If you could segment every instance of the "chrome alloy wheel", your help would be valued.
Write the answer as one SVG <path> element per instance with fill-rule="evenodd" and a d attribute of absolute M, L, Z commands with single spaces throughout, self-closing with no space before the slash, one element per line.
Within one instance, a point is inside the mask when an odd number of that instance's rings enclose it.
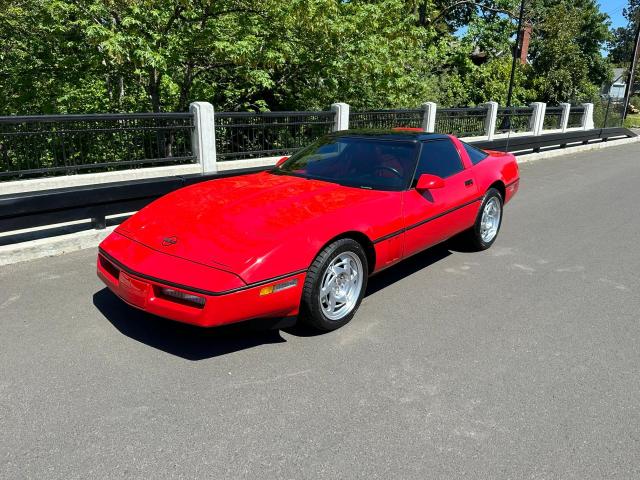
<path fill-rule="evenodd" d="M 320 286 L 319 297 L 320 306 L 324 314 L 328 319 L 336 321 L 341 319 L 350 313 L 357 303 L 363 283 L 363 268 L 361 260 L 355 253 L 349 252 L 345 252 L 338 255 L 329 265 L 324 272 Z"/>
<path fill-rule="evenodd" d="M 501 205 L 498 198 L 494 196 L 485 204 L 482 215 L 480 229 L 480 235 L 483 242 L 488 243 L 492 241 L 497 234 L 500 225 L 501 215 Z"/>

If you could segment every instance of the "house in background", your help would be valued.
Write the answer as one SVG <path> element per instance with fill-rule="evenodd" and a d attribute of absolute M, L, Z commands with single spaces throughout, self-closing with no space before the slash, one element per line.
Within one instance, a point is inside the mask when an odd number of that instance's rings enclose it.
<path fill-rule="evenodd" d="M 610 84 L 603 85 L 602 92 L 603 95 L 607 95 L 613 100 L 622 100 L 624 97 L 626 86 L 627 72 L 627 68 L 613 68 L 614 73 L 613 80 Z"/>

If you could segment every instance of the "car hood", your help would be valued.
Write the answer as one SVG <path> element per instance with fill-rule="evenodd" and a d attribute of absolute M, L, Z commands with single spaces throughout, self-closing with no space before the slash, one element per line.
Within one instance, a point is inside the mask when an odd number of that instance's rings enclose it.
<path fill-rule="evenodd" d="M 276 246 L 290 240 L 304 230 L 307 223 L 359 202 L 383 192 L 377 192 L 320 181 L 265 172 L 256 174 L 202 182 L 173 192 L 155 201 L 127 220 L 118 228 L 118 232 L 153 249 L 206 265 L 241 275 L 250 265 L 262 261 L 264 256 Z"/>

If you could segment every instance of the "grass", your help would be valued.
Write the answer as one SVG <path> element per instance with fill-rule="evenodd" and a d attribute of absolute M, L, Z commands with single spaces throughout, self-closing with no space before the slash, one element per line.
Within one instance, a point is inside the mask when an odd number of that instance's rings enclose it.
<path fill-rule="evenodd" d="M 628 128 L 640 127 L 640 114 L 628 114 L 624 122 L 624 126 Z"/>

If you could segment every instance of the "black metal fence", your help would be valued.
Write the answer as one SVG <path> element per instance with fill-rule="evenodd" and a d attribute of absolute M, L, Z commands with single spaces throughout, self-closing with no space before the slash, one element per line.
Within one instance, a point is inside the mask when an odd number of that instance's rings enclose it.
<path fill-rule="evenodd" d="M 382 110 L 374 111 L 350 112 L 349 128 L 354 129 L 390 129 L 400 127 L 421 128 L 423 122 L 424 110 L 420 109 L 398 109 L 394 110 Z"/>
<path fill-rule="evenodd" d="M 567 126 L 567 128 L 576 128 L 582 126 L 583 117 L 585 109 L 584 106 L 578 105 L 571 105 L 570 109 Z"/>
<path fill-rule="evenodd" d="M 180 164 L 196 161 L 190 146 L 193 126 L 193 116 L 188 113 L 154 113 L 148 114 L 55 115 L 39 116 L 10 116 L 0 117 L 0 180 L 28 178 L 36 176 L 62 175 L 80 172 L 99 172 L 155 165 Z"/>
<path fill-rule="evenodd" d="M 440 108 L 436 110 L 435 127 L 435 132 L 454 135 L 461 137 L 469 137 L 485 135 L 485 122 L 488 110 L 482 107 L 477 107 L 473 108 Z"/>
<path fill-rule="evenodd" d="M 533 112 L 533 107 L 504 107 L 502 108 L 498 108 L 496 126 L 496 131 L 501 133 L 512 132 L 526 132 L 531 131 L 530 123 Z"/>
<path fill-rule="evenodd" d="M 260 113 L 238 112 L 221 112 L 215 114 L 216 154 L 219 161 L 265 157 L 291 154 L 332 130 L 334 123 L 334 113 L 330 111 L 317 111 L 315 112 L 270 112 Z"/>
<path fill-rule="evenodd" d="M 594 121 L 594 126 L 597 128 L 620 127 L 623 123 L 623 103 L 617 99 L 613 99 L 610 97 L 605 97 L 594 103 L 594 111 L 593 115 Z"/>
<path fill-rule="evenodd" d="M 198 161 L 190 140 L 195 127 L 193 113 L 149 113 L 145 114 L 125 114 L 18 116 L 0 117 L 0 181 L 17 179 L 78 173 L 101 172 L 158 165 L 181 164 Z M 311 111 L 307 112 L 219 112 L 215 114 L 216 154 L 219 161 L 289 155 L 333 130 L 335 125 L 335 113 L 331 111 Z M 487 111 L 485 107 L 468 108 L 440 108 L 436 110 L 435 131 L 463 137 L 484 136 Z M 351 112 L 349 122 L 351 129 L 389 129 L 399 127 L 419 128 L 423 126 L 425 110 L 421 109 L 386 110 Z M 496 132 L 529 132 L 533 109 L 529 107 L 498 108 Z M 612 102 L 597 104 L 594 108 L 596 127 L 620 125 L 621 109 Z M 544 129 L 561 128 L 561 107 L 548 107 L 544 120 Z M 568 127 L 581 126 L 584 106 L 571 106 Z"/>
<path fill-rule="evenodd" d="M 560 129 L 562 128 L 562 119 L 563 107 L 546 107 L 545 114 L 543 124 L 543 129 L 547 130 Z"/>

